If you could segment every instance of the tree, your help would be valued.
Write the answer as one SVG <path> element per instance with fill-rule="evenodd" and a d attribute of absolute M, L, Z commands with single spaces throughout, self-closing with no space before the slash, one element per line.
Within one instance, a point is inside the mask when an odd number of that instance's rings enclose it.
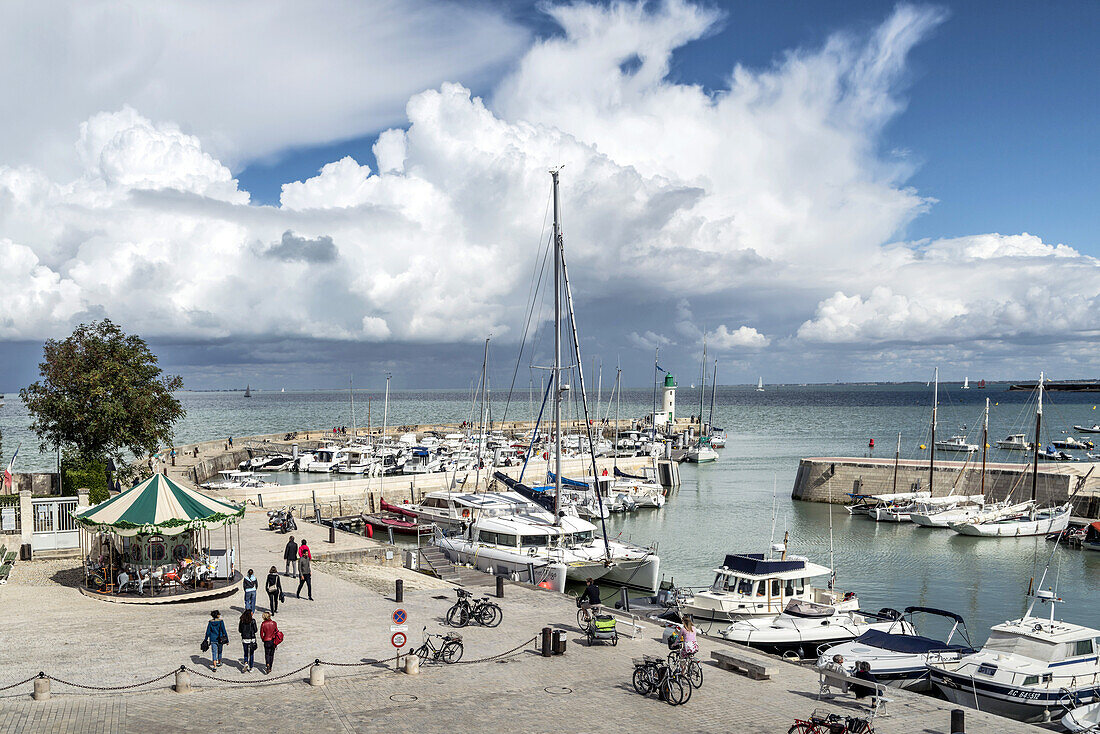
<path fill-rule="evenodd" d="M 109 319 L 82 325 L 63 341 L 47 340 L 44 345 L 44 361 L 39 364 L 41 379 L 19 392 L 32 417 L 31 429 L 39 436 L 41 451 L 57 445 L 80 462 L 100 461 L 110 457 L 120 461 L 123 450 L 139 456 L 155 453 L 160 445 L 171 445 L 173 424 L 186 414 L 181 404 L 171 393 L 183 387 L 181 377 L 164 375 L 155 356 L 141 337 L 126 334 Z"/>

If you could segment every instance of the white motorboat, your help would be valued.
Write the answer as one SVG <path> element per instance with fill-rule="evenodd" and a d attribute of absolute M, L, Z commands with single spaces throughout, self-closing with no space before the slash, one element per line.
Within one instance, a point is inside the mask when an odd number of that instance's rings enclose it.
<path fill-rule="evenodd" d="M 299 471 L 314 473 L 330 473 L 339 465 L 346 462 L 347 455 L 345 450 L 335 446 L 329 446 L 299 456 Z"/>
<path fill-rule="evenodd" d="M 681 602 L 681 612 L 692 615 L 695 620 L 729 622 L 745 619 L 777 616 L 791 600 L 801 600 L 834 607 L 841 611 L 857 611 L 860 605 L 855 593 L 811 586 L 809 580 L 832 574 L 831 569 L 811 562 L 806 558 L 785 553 L 779 558 L 766 558 L 764 554 L 727 554 L 720 568 L 714 569 L 715 579 L 708 589 L 697 591 Z"/>
<path fill-rule="evenodd" d="M 417 446 L 410 449 L 402 470 L 403 474 L 427 474 L 443 471 L 443 460 L 435 450 L 421 446 Z"/>
<path fill-rule="evenodd" d="M 1100 425 L 1094 423 L 1091 427 L 1087 427 L 1080 425 L 1074 425 L 1073 427 L 1075 431 L 1085 433 L 1100 433 Z"/>
<path fill-rule="evenodd" d="M 338 466 L 336 471 L 341 474 L 355 475 L 374 474 L 380 470 L 381 461 L 375 456 L 372 447 L 355 445 L 347 447 L 344 462 Z"/>
<path fill-rule="evenodd" d="M 202 488 L 213 490 L 225 490 L 246 488 L 251 489 L 268 489 L 280 486 L 274 482 L 268 482 L 255 476 L 252 472 L 236 470 L 223 470 L 218 472 L 220 480 L 203 484 Z"/>
<path fill-rule="evenodd" d="M 971 444 L 967 442 L 967 437 L 962 435 L 954 435 L 949 439 L 935 442 L 935 446 L 936 450 L 941 451 L 971 453 L 978 451 L 980 447 L 975 444 Z"/>
<path fill-rule="evenodd" d="M 1056 449 L 1051 445 L 1046 447 L 1041 447 L 1036 453 L 1037 459 L 1048 461 L 1072 461 L 1076 460 L 1074 456 L 1063 450 Z"/>
<path fill-rule="evenodd" d="M 295 460 L 292 455 L 279 453 L 277 454 L 268 454 L 256 456 L 249 460 L 241 463 L 239 469 L 242 471 L 256 471 L 275 472 L 288 471 L 293 465 Z"/>
<path fill-rule="evenodd" d="M 942 660 L 931 654 L 928 664 L 932 685 L 953 703 L 1024 721 L 1046 720 L 1072 703 L 1100 700 L 1100 664 L 1096 645 L 1100 630 L 1075 624 L 1055 620 L 1054 604 L 1061 601 L 1052 591 L 1043 589 L 1041 580 L 1023 618 L 993 626 L 988 639 L 979 651 L 954 660 Z M 1051 605 L 1049 619 L 1032 616 L 1036 601 Z"/>
<path fill-rule="evenodd" d="M 1072 436 L 1068 436 L 1064 439 L 1052 440 L 1051 445 L 1055 448 L 1059 449 L 1080 450 L 1091 450 L 1095 448 L 1095 444 L 1091 441 L 1078 439 Z"/>
<path fill-rule="evenodd" d="M 971 646 L 963 618 L 949 611 L 917 606 L 906 608 L 898 619 L 897 627 L 869 630 L 854 640 L 829 647 L 821 652 L 817 665 L 819 669 L 836 655 L 843 655 L 845 667 L 861 662 L 869 663 L 872 673 L 879 682 L 890 686 L 920 691 L 931 690 L 927 666 L 929 656 L 933 654 L 940 660 L 956 660 L 975 651 Z M 915 614 L 924 614 L 945 617 L 954 623 L 944 641 L 916 633 Z M 965 644 L 953 644 L 956 633 L 960 634 Z M 899 626 L 908 618 L 908 630 Z M 881 614 L 890 610 L 880 610 Z"/>
<path fill-rule="evenodd" d="M 819 648 L 855 639 L 871 630 L 887 636 L 894 629 L 901 635 L 914 632 L 907 622 L 891 616 L 873 615 L 856 611 L 839 611 L 835 606 L 794 599 L 789 602 L 781 614 L 773 618 L 753 618 L 736 621 L 717 633 L 725 639 L 773 654 L 803 659 L 817 657 Z"/>
<path fill-rule="evenodd" d="M 1025 434 L 1013 434 L 1000 441 L 996 442 L 996 447 L 1005 450 L 1032 450 L 1032 444 L 1028 442 Z"/>
<path fill-rule="evenodd" d="M 1067 731 L 1077 733 L 1093 733 L 1100 732 L 1100 701 L 1073 708 L 1061 718 L 1060 723 Z"/>
<path fill-rule="evenodd" d="M 726 446 L 727 436 L 725 429 L 719 428 L 711 428 L 711 446 L 716 449 L 724 448 Z"/>

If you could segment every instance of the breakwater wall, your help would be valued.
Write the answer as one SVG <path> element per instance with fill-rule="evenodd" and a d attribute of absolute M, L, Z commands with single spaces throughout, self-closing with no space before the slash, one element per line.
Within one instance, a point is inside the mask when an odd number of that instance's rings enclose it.
<path fill-rule="evenodd" d="M 929 491 L 929 470 L 927 461 L 903 460 L 898 463 L 895 489 L 893 459 L 845 457 L 816 457 L 801 459 L 792 492 L 792 498 L 805 501 L 846 504 L 852 501 L 848 493 L 881 494 L 893 492 Z M 1081 518 L 1100 518 L 1100 470 L 1088 475 L 1094 463 L 1040 464 L 1037 477 L 1036 496 L 1040 503 L 1064 503 L 1073 495 L 1074 515 Z M 984 481 L 986 496 L 996 501 L 1010 496 L 1018 502 L 1031 497 L 1032 471 L 1023 464 L 987 464 Z M 981 494 L 983 477 L 973 462 L 936 461 L 932 485 L 933 496 Z"/>

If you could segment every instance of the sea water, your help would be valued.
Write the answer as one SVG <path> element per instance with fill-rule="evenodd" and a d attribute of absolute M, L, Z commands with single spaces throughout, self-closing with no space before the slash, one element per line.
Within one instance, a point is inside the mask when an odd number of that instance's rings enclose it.
<path fill-rule="evenodd" d="M 874 456 L 893 458 L 898 432 L 902 432 L 902 458 L 926 459 L 933 388 L 924 384 L 886 385 L 770 386 L 760 393 L 752 386 L 722 387 L 717 391 L 714 424 L 727 430 L 728 444 L 715 464 L 681 466 L 682 484 L 664 508 L 614 516 L 606 522 L 609 533 L 641 543 L 657 542 L 664 576 L 679 585 L 708 585 L 726 553 L 763 552 L 789 532 L 789 551 L 837 568 L 837 588 L 858 592 L 863 608 L 933 606 L 964 615 L 976 643 L 984 639 L 991 625 L 1019 616 L 1026 607 L 1025 593 L 1055 550 L 1047 581 L 1065 601 L 1056 611 L 1062 619 L 1100 627 L 1094 601 L 1100 597 L 1100 553 L 1059 548 L 1041 538 L 990 539 L 961 536 L 951 532 L 849 517 L 842 507 L 792 501 L 790 495 L 800 458 L 812 456 L 867 456 L 869 439 L 875 439 Z M 353 424 L 348 391 L 275 392 L 255 391 L 250 399 L 231 392 L 180 392 L 187 415 L 176 428 L 177 443 Z M 990 446 L 1010 433 L 1033 434 L 1034 394 L 1008 391 L 1003 384 L 965 391 L 941 384 L 937 440 L 959 433 L 978 445 L 985 398 L 991 399 Z M 386 419 L 389 426 L 448 421 L 477 420 L 479 408 L 469 391 L 391 391 Z M 52 451 L 39 452 L 25 409 L 16 396 L 8 396 L 0 412 L 5 457 L 21 442 L 16 471 L 53 470 L 56 460 Z M 1062 436 L 1075 425 L 1100 423 L 1099 395 L 1048 392 L 1044 404 L 1044 443 Z M 529 420 L 539 411 L 538 399 L 525 391 L 511 398 L 494 394 L 491 407 L 493 420 Z M 382 423 L 383 395 L 378 391 L 355 391 L 355 425 L 367 425 L 378 426 Z M 619 411 L 623 419 L 652 411 L 653 389 L 624 390 Z M 699 390 L 681 386 L 677 396 L 679 415 L 699 413 Z M 1026 453 L 990 449 L 989 461 L 1026 463 Z M 597 415 L 615 417 L 616 406 L 605 388 Z M 571 419 L 582 412 L 570 401 L 563 412 Z M 959 460 L 965 455 L 939 453 L 938 459 Z M 709 416 L 710 390 L 703 399 L 703 413 Z M 321 480 L 320 475 L 301 475 L 298 480 Z"/>

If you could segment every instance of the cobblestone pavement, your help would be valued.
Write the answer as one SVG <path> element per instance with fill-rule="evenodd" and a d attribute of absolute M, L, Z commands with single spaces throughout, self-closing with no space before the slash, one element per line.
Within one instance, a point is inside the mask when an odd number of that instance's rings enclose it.
<path fill-rule="evenodd" d="M 571 630 L 566 655 L 545 660 L 529 646 L 499 661 L 449 666 L 425 665 L 419 677 L 393 672 L 392 666 L 368 661 L 391 657 L 389 616 L 397 606 L 390 595 L 314 569 L 314 602 L 294 598 L 292 579 L 283 579 L 288 596 L 276 618 L 287 637 L 277 653 L 274 677 L 307 665 L 314 660 L 362 664 L 357 667 L 327 667 L 328 686 L 309 687 L 307 670 L 275 682 L 258 672 L 241 674 L 237 661 L 241 649 L 235 623 L 242 603 L 241 595 L 215 602 L 140 607 L 95 601 L 33 569 L 36 564 L 17 564 L 12 582 L 0 589 L 0 684 L 13 684 L 42 670 L 59 679 L 95 686 L 118 686 L 144 681 L 182 666 L 210 674 L 198 646 L 211 608 L 221 608 L 231 637 L 217 682 L 193 676 L 194 693 L 178 695 L 170 690 L 171 677 L 133 693 L 98 693 L 54 682 L 50 701 L 31 701 L 31 683 L 0 692 L 0 732 L 125 732 L 239 730 L 260 726 L 275 731 L 322 732 L 487 731 L 536 732 L 581 731 L 637 732 L 640 728 L 684 732 L 786 732 L 795 716 L 805 716 L 821 704 L 833 710 L 855 710 L 853 701 L 817 702 L 817 676 L 812 671 L 776 660 L 772 681 L 753 681 L 706 664 L 704 685 L 685 706 L 675 707 L 636 694 L 630 685 L 631 657 L 663 653 L 658 629 L 646 624 L 638 640 L 623 638 L 618 646 L 586 646 L 576 629 L 575 608 L 570 599 L 527 587 L 507 585 L 503 623 L 497 629 L 465 628 L 463 663 L 503 652 L 532 638 L 547 624 Z M 888 717 L 875 721 L 879 733 L 948 733 L 949 705 L 927 697 L 897 691 Z M 443 614 L 455 597 L 449 589 L 406 590 L 403 607 L 408 611 L 411 643 L 419 644 L 423 627 L 440 632 Z M 287 537 L 266 531 L 264 514 L 250 509 L 242 529 L 246 563 L 261 572 L 277 562 Z M 1035 727 L 967 711 L 968 732 L 1037 732 Z M 725 644 L 702 638 L 701 658 Z M 308 526 L 305 534 L 321 536 L 325 530 Z"/>

